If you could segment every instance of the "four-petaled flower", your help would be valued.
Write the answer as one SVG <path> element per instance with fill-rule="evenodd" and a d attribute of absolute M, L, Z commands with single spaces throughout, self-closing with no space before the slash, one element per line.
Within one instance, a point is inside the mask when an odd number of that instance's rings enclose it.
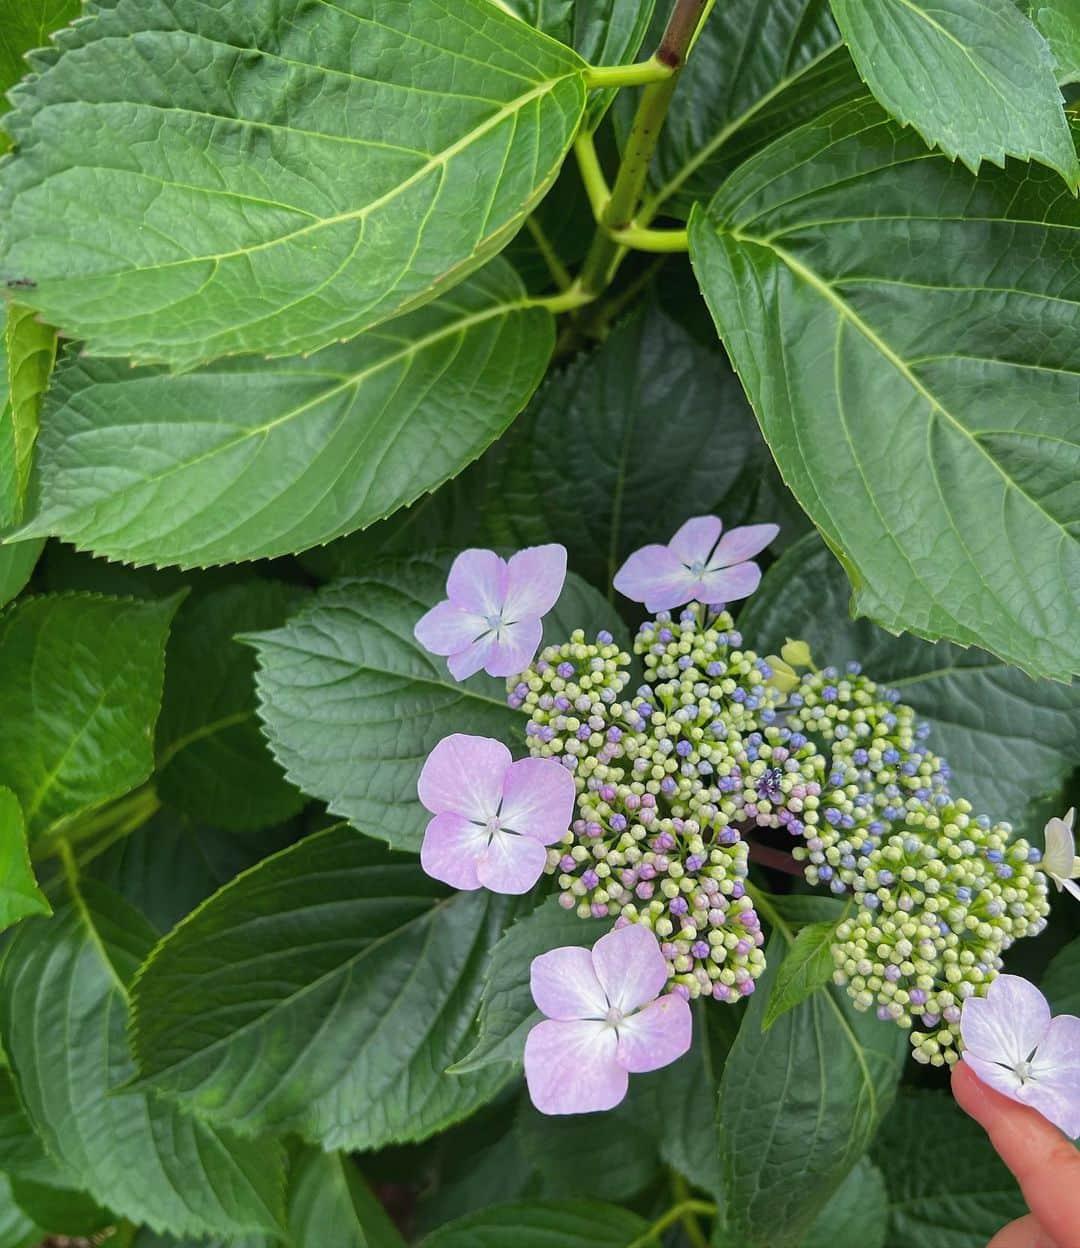
<path fill-rule="evenodd" d="M 1077 857 L 1073 829 L 1076 808 L 1070 808 L 1064 818 L 1051 818 L 1045 826 L 1045 850 L 1042 862 L 1043 869 L 1056 885 L 1059 892 L 1064 888 L 1080 901 L 1080 886 L 1075 882 L 1080 876 L 1080 857 Z"/>
<path fill-rule="evenodd" d="M 750 559 L 765 548 L 778 534 L 779 527 L 771 523 L 732 529 L 722 537 L 722 522 L 718 517 L 704 516 L 690 519 L 680 527 L 668 545 L 648 545 L 631 554 L 614 578 L 614 587 L 628 598 L 643 603 L 650 612 L 669 610 L 692 601 L 714 606 L 750 596 L 758 588 L 762 570 Z"/>
<path fill-rule="evenodd" d="M 542 616 L 556 604 L 566 576 L 567 551 L 557 543 L 519 550 L 508 562 L 491 550 L 469 549 L 456 556 L 447 581 L 447 599 L 428 611 L 415 626 L 415 637 L 431 653 L 448 657 L 448 668 L 456 680 L 463 680 L 483 668 L 490 676 L 507 677 L 523 671 L 530 664 L 542 639 Z"/>
<path fill-rule="evenodd" d="M 425 762 L 418 783 L 419 800 L 435 816 L 427 826 L 421 850 L 421 865 L 428 874 L 458 889 L 473 890 L 482 887 L 504 894 L 527 893 L 543 873 L 547 859 L 546 847 L 560 840 L 570 825 L 576 793 L 573 777 L 554 759 L 528 758 L 515 762 L 505 744 L 489 738 L 454 733 L 438 743 Z"/>
<path fill-rule="evenodd" d="M 534 1000 L 546 1019 L 533 1027 L 526 1040 L 524 1063 L 529 1096 L 537 1109 L 546 1114 L 567 1114 L 605 1110 L 617 1105 L 627 1093 L 629 1074 L 656 1070 L 678 1059 L 691 1045 L 692 1022 L 689 1004 L 679 995 L 658 996 L 667 983 L 667 962 L 654 935 L 647 928 L 631 924 L 602 936 L 591 950 L 575 946 L 559 948 L 535 958 L 531 966 L 531 989 Z"/>
<path fill-rule="evenodd" d="M 969 997 L 963 1005 L 960 1026 L 965 1047 L 962 1056 L 980 1079 L 1013 1100 L 1031 1106 L 1073 1139 L 1080 1137 L 1080 1018 L 1066 1014 L 1053 1017 L 1044 995 L 1023 977 L 1002 974 L 992 983 L 985 998 Z"/>

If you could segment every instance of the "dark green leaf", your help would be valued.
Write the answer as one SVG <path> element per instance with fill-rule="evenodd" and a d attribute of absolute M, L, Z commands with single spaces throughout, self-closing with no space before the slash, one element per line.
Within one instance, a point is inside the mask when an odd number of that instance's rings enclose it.
<path fill-rule="evenodd" d="M 24 821 L 18 800 L 10 790 L 0 787 L 0 932 L 32 914 L 50 914 L 51 908 L 39 889 L 29 858 Z"/>
<path fill-rule="evenodd" d="M 16 597 L 27 584 L 34 570 L 44 545 L 43 539 L 0 544 L 0 608 Z"/>
<path fill-rule="evenodd" d="M 889 1189 L 890 1210 L 887 1248 L 983 1248 L 1007 1222 L 1028 1212 L 1015 1181 L 995 1154 L 982 1128 L 968 1118 L 947 1094 L 904 1089 L 884 1125 L 873 1150 Z"/>
<path fill-rule="evenodd" d="M 908 1047 L 906 1035 L 897 1027 L 854 1011 L 848 998 L 829 988 L 783 1014 L 767 1032 L 761 1033 L 765 1009 L 790 932 L 776 931 L 768 944 L 768 969 L 760 980 L 724 1069 L 720 1098 L 723 1166 L 729 1221 L 743 1244 L 782 1248 L 798 1244 L 830 1197 L 864 1153 L 891 1102 Z"/>
<path fill-rule="evenodd" d="M 1035 166 L 986 171 L 978 180 L 903 130 L 871 101 L 841 107 L 796 131 L 741 167 L 691 223 L 691 250 L 698 278 L 785 479 L 843 563 L 855 587 L 857 610 L 891 629 L 982 646 L 1033 673 L 1066 679 L 1080 668 L 1080 631 L 1073 627 L 1080 600 L 1080 405 L 1073 301 L 1080 288 L 1073 236 L 1080 227 L 1080 207 L 1049 172 Z"/>
<path fill-rule="evenodd" d="M 541 905 L 514 923 L 492 949 L 485 979 L 479 1017 L 479 1034 L 476 1046 L 454 1067 L 459 1073 L 476 1070 L 494 1063 L 521 1063 L 527 1033 L 542 1017 L 534 1003 L 530 988 L 530 969 L 533 958 L 566 944 L 590 947 L 611 928 L 609 924 L 581 920 L 575 912 L 563 909 L 557 896 L 551 896 Z"/>
<path fill-rule="evenodd" d="M 55 1173 L 47 1159 L 40 1138 L 35 1132 L 20 1103 L 10 1071 L 4 1068 L 0 1073 L 0 1172 L 10 1175 L 26 1174 L 40 1178 L 45 1175 Z"/>
<path fill-rule="evenodd" d="M 926 141 L 977 171 L 984 160 L 1003 166 L 1007 155 L 1036 160 L 1058 171 L 1074 190 L 1080 181 L 1080 168 L 1055 79 L 1054 62 L 1046 42 L 1011 0 L 834 0 L 831 6 L 860 73 L 880 102 L 900 121 L 914 127 Z"/>
<path fill-rule="evenodd" d="M 1028 12 L 1031 19 L 1049 44 L 1057 67 L 1057 81 L 1063 84 L 1080 80 L 1080 12 L 1077 8 L 1076 0 L 1024 0 L 1023 6 Z"/>
<path fill-rule="evenodd" d="M 1074 940 L 1059 951 L 1050 963 L 1040 985 L 1055 1013 L 1067 1013 L 1080 1016 L 1080 938 Z"/>
<path fill-rule="evenodd" d="M 60 1188 L 22 1178 L 12 1178 L 11 1183 L 12 1195 L 16 1204 L 22 1212 L 45 1231 L 64 1236 L 89 1236 L 110 1226 L 115 1220 L 114 1216 L 105 1210 L 84 1192 L 68 1188 Z"/>
<path fill-rule="evenodd" d="M 277 1227 L 284 1180 L 281 1153 L 271 1142 L 242 1143 L 184 1116 L 176 1107 L 140 1091 L 120 1091 L 134 1073 L 127 1040 L 129 982 L 155 936 L 144 920 L 117 897 L 88 882 L 52 920 L 34 920 L 20 927 L 5 957 L 0 982 L 0 1027 L 22 1105 L 48 1150 L 72 1182 L 118 1214 L 176 1233 L 237 1233 Z"/>
<path fill-rule="evenodd" d="M 539 385 L 554 345 L 553 317 L 543 308 L 527 307 L 523 285 L 507 264 L 499 259 L 442 298 L 386 326 L 306 358 L 276 362 L 248 357 L 177 375 L 160 368 L 131 369 L 126 362 L 76 360 L 60 371 L 49 400 L 25 534 L 52 534 L 115 559 L 192 567 L 292 553 L 366 527 L 455 475 L 502 433 Z"/>
<path fill-rule="evenodd" d="M 5 310 L 0 304 L 0 327 L 3 331 L 4 345 L 0 352 L 0 365 L 6 373 L 6 382 L 0 385 L 0 527 L 12 526 L 21 520 L 28 483 L 42 404 L 56 355 L 57 339 L 55 330 L 39 322 L 34 312 L 11 302 Z"/>
<path fill-rule="evenodd" d="M 0 783 L 12 789 L 20 800 L 31 839 L 61 823 L 130 791 L 150 774 L 153 764 L 152 735 L 160 704 L 165 642 L 178 599 L 148 602 L 64 593 L 25 600 L 8 610 L 0 621 L 0 696 L 5 710 L 0 720 Z"/>
<path fill-rule="evenodd" d="M 1076 762 L 1076 742 L 1080 732 L 1080 684 L 1039 683 L 983 651 L 943 643 L 930 644 L 908 636 L 895 637 L 865 621 L 852 621 L 846 608 L 851 589 L 840 566 L 816 536 L 809 536 L 783 555 L 769 572 L 739 621 L 751 645 L 762 653 L 776 652 L 789 634 L 807 640 L 818 665 L 859 659 L 872 677 L 899 689 L 904 701 L 915 707 L 933 727 L 928 744 L 951 764 L 954 793 L 971 801 L 978 812 L 1011 822 L 1026 834 L 1039 833 L 1046 816 L 1036 807 L 1039 797 L 1057 794 Z"/>
<path fill-rule="evenodd" d="M 44 1233 L 43 1228 L 38 1227 L 26 1216 L 15 1202 L 9 1177 L 5 1174 L 0 1173 L 0 1248 L 30 1248 L 40 1242 Z"/>
<path fill-rule="evenodd" d="M 780 964 L 771 990 L 769 994 L 762 1024 L 763 1031 L 767 1031 L 782 1015 L 800 1004 L 831 981 L 834 965 L 831 951 L 836 925 L 834 921 L 809 924 L 801 928 Z"/>
<path fill-rule="evenodd" d="M 51 34 L 80 15 L 82 0 L 0 0 L 0 111 L 6 106 L 2 95 L 30 70 L 23 57 L 27 51 L 46 47 Z"/>
<path fill-rule="evenodd" d="M 224 828 L 257 828 L 284 821 L 302 809 L 305 798 L 286 782 L 270 755 L 259 728 L 255 710 L 255 655 L 235 638 L 238 633 L 280 625 L 307 597 L 302 589 L 278 582 L 256 580 L 211 593 L 182 608 L 173 626 L 167 650 L 164 694 L 157 729 L 157 790 L 163 801 L 193 819 Z"/>
<path fill-rule="evenodd" d="M 423 1241 L 423 1248 L 504 1248 L 511 1243 L 517 1248 L 626 1248 L 643 1237 L 648 1225 L 637 1215 L 616 1206 L 584 1202 L 505 1205 L 469 1216 L 439 1229 Z"/>
<path fill-rule="evenodd" d="M 454 1079 L 444 1071 L 475 1043 L 475 1025 L 487 955 L 516 904 L 484 892 L 448 896 L 412 859 L 397 855 L 341 825 L 310 837 L 245 873 L 199 909 L 160 944 L 142 971 L 135 992 L 135 1048 L 144 1081 L 207 1118 L 248 1133 L 267 1129 L 293 1132 L 328 1149 L 362 1150 L 427 1137 L 469 1114 L 492 1096 L 507 1077 L 504 1067 Z"/>
<path fill-rule="evenodd" d="M 290 1180 L 289 1216 L 290 1248 L 405 1248 L 404 1241 L 385 1211 L 369 1190 L 352 1162 L 340 1153 L 327 1154 L 312 1150 L 306 1152 L 292 1164 Z"/>
<path fill-rule="evenodd" d="M 825 1206 L 799 1248 L 884 1248 L 889 1218 L 888 1196 L 882 1172 L 865 1156 L 850 1173 Z M 905 1248 L 916 1248 L 914 1244 Z"/>
<path fill-rule="evenodd" d="M 379 837 L 395 847 L 418 851 L 429 817 L 416 796 L 416 784 L 424 760 L 440 739 L 454 731 L 493 736 L 511 743 L 525 727 L 522 717 L 505 706 L 505 683 L 480 674 L 461 684 L 449 677 L 444 660 L 428 655 L 413 638 L 413 627 L 421 615 L 444 596 L 449 561 L 424 557 L 384 564 L 368 576 L 326 588 L 310 606 L 280 629 L 252 637 L 260 662 L 257 680 L 259 711 L 271 749 L 292 783 L 370 836 Z"/>
<path fill-rule="evenodd" d="M 708 200 L 729 172 L 744 159 L 796 125 L 865 90 L 844 47 L 825 0 L 731 0 L 717 5 L 707 20 L 683 74 L 662 137 L 653 176 L 654 192 L 643 213 L 650 218 L 658 213 L 686 217 L 696 199 Z"/>
<path fill-rule="evenodd" d="M 19 296 L 96 354 L 188 366 L 238 352 L 294 355 L 328 346 L 428 301 L 465 277 L 507 243 L 556 176 L 586 106 L 582 60 L 483 0 L 412 0 L 387 6 L 374 0 L 317 0 L 227 0 L 209 7 L 196 0 L 164 0 L 159 6 L 130 1 L 101 6 L 95 19 L 64 32 L 61 54 L 16 94 L 14 111 L 3 119 L 18 148 L 0 180 L 0 217 L 6 221 L 0 280 L 35 282 Z"/>

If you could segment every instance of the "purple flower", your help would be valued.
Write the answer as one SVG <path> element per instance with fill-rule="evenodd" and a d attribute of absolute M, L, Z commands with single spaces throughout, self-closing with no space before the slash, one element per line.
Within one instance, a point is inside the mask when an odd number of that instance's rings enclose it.
<path fill-rule="evenodd" d="M 1073 1139 L 1080 1137 L 1080 1018 L 1069 1015 L 1052 1016 L 1045 996 L 1033 985 L 1021 977 L 1005 974 L 993 981 L 985 998 L 969 997 L 963 1005 L 960 1024 L 964 1044 L 963 1059 L 981 1080 L 1012 1099 L 1035 1109 Z"/>
<path fill-rule="evenodd" d="M 716 605 L 748 597 L 757 589 L 761 578 L 760 568 L 750 560 L 770 543 L 780 531 L 777 525 L 767 524 L 735 528 L 721 538 L 722 522 L 718 517 L 704 516 L 690 519 L 679 529 L 668 545 L 649 545 L 633 553 L 622 566 L 614 578 L 614 587 L 627 598 L 644 603 L 649 612 L 670 610 L 690 601 Z"/>
<path fill-rule="evenodd" d="M 429 875 L 458 889 L 473 890 L 484 887 L 501 894 L 527 893 L 543 873 L 547 858 L 546 846 L 558 842 L 569 826 L 576 794 L 573 776 L 554 759 L 528 758 L 514 762 L 507 747 L 494 739 L 454 733 L 440 741 L 425 761 L 418 783 L 419 800 L 434 816 L 427 826 L 421 850 L 421 865 Z"/>
<path fill-rule="evenodd" d="M 456 680 L 463 680 L 483 668 L 489 675 L 506 677 L 523 671 L 532 660 L 542 639 L 542 616 L 553 607 L 561 592 L 566 574 L 567 553 L 562 545 L 550 544 L 520 550 L 507 562 L 490 550 L 466 549 L 454 561 L 447 582 L 447 600 L 439 603 L 421 618 L 413 630 L 417 640 L 431 653 L 448 657 L 448 668 Z"/>
<path fill-rule="evenodd" d="M 625 1097 L 630 1074 L 656 1070 L 673 1062 L 690 1048 L 692 1025 L 688 1002 L 673 993 L 656 999 L 667 984 L 667 962 L 655 936 L 645 927 L 632 924 L 605 934 L 591 950 L 575 946 L 559 948 L 533 959 L 530 985 L 535 1002 L 547 1018 L 533 1027 L 526 1040 L 524 1063 L 529 1094 L 535 1107 L 545 1114 L 570 1114 L 611 1109 Z"/>

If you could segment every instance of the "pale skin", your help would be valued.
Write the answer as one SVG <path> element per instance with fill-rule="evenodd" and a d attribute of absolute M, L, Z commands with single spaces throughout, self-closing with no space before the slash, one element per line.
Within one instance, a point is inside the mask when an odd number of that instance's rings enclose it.
<path fill-rule="evenodd" d="M 996 1151 L 1016 1178 L 1031 1213 L 1002 1229 L 991 1241 L 987 1248 L 1080 1248 L 1080 1151 L 1054 1126 L 1034 1110 L 1009 1099 L 980 1081 L 963 1061 L 953 1069 L 952 1090 L 960 1106 L 985 1129 Z"/>

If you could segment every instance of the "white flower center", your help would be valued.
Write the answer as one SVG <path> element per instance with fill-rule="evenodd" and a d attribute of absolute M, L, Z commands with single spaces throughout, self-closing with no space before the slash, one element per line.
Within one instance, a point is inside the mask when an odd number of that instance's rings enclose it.
<path fill-rule="evenodd" d="M 491 614 L 486 617 L 485 621 L 489 629 L 493 631 L 498 631 L 503 625 L 501 614 Z"/>
<path fill-rule="evenodd" d="M 700 577 L 705 570 L 706 565 L 704 560 L 698 559 L 692 562 L 689 566 L 689 570 L 693 576 Z"/>
<path fill-rule="evenodd" d="M 616 1007 L 611 1006 L 606 1013 L 604 1021 L 612 1028 L 617 1028 L 619 1024 L 623 1021 L 624 1015 L 622 1011 Z"/>
<path fill-rule="evenodd" d="M 1032 1061 L 1028 1060 L 1023 1060 L 1014 1067 L 1014 1072 L 1023 1084 L 1033 1077 Z"/>
<path fill-rule="evenodd" d="M 488 818 L 485 825 L 489 838 L 493 838 L 502 828 L 500 817 L 496 814 Z"/>

